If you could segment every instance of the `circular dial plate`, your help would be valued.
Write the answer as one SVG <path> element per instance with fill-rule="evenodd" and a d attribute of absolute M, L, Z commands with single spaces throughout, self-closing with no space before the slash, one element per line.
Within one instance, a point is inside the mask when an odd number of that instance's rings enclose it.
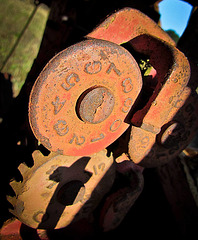
<path fill-rule="evenodd" d="M 30 96 L 29 113 L 30 124 L 37 139 L 48 149 L 66 155 L 80 156 L 91 154 L 105 148 L 113 142 L 128 128 L 129 124 L 125 122 L 126 117 L 138 95 L 142 86 L 141 74 L 138 65 L 130 53 L 122 47 L 113 43 L 101 40 L 86 40 L 70 47 L 56 55 L 45 67 L 39 76 L 34 85 Z M 100 120 L 94 122 L 84 121 L 79 115 L 79 101 L 81 98 L 86 99 L 86 94 L 94 89 L 98 89 L 98 94 L 105 92 L 99 90 L 104 88 L 113 95 L 111 97 L 113 103 L 107 117 L 103 117 L 101 111 L 107 108 L 108 102 L 110 98 L 106 100 L 105 95 L 100 98 L 101 103 L 94 104 L 95 110 L 92 109 L 92 114 L 96 114 L 95 118 Z M 91 97 L 87 96 L 87 99 L 93 99 L 97 100 L 97 97 Z M 86 116 L 86 108 L 82 114 L 81 110 L 81 116 Z"/>

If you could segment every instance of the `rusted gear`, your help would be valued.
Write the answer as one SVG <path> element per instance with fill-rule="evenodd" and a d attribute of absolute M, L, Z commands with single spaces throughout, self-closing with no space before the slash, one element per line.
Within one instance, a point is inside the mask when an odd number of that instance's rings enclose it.
<path fill-rule="evenodd" d="M 55 56 L 46 66 L 39 76 L 31 92 L 29 108 L 29 117 L 31 126 L 34 133 L 38 140 L 47 148 L 51 151 L 57 152 L 65 155 L 78 156 L 90 155 L 103 149 L 113 142 L 128 128 L 130 123 L 126 123 L 126 117 L 135 101 L 142 87 L 142 82 L 140 70 L 136 62 L 130 53 L 122 47 L 110 42 L 99 40 L 87 40 L 70 47 Z"/>
<path fill-rule="evenodd" d="M 48 229 L 56 229 L 65 227 L 72 222 L 88 216 L 94 209 L 100 201 L 104 194 L 108 192 L 113 183 L 114 179 L 115 170 L 112 156 L 107 157 L 105 149 L 104 150 L 89 157 L 79 157 L 59 155 L 56 153 L 50 153 L 50 155 L 46 157 L 41 154 L 40 151 L 35 151 L 33 154 L 35 164 L 32 168 L 28 168 L 26 165 L 22 164 L 18 167 L 23 177 L 23 181 L 21 182 L 12 181 L 10 184 L 15 192 L 16 196 L 13 197 L 7 196 L 8 201 L 12 204 L 14 209 L 10 211 L 23 223 L 33 228 Z"/>

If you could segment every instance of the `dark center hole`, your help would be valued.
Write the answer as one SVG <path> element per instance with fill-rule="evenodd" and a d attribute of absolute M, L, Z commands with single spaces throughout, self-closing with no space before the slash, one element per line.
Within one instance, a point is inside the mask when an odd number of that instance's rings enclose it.
<path fill-rule="evenodd" d="M 73 180 L 63 185 L 60 189 L 57 194 L 57 201 L 66 206 L 75 204 L 81 200 L 82 200 L 85 193 L 85 187 L 83 183 L 81 181 L 77 180 Z"/>

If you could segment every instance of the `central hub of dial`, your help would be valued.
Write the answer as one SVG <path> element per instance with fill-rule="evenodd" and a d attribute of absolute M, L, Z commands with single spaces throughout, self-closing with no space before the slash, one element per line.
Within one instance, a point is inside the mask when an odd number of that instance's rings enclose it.
<path fill-rule="evenodd" d="M 110 90 L 104 87 L 96 87 L 88 90 L 83 93 L 80 97 L 77 104 L 77 113 L 80 118 L 81 119 L 85 122 L 87 123 L 96 124 L 102 122 L 107 118 L 109 117 L 113 109 L 115 101 L 114 102 L 114 97 Z"/>

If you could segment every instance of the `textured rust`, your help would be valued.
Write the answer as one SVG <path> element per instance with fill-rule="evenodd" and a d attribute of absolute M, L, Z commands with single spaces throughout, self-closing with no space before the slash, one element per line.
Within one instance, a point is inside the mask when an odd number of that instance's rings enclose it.
<path fill-rule="evenodd" d="M 85 96 L 83 96 L 79 103 L 78 110 L 79 114 L 81 118 L 84 122 L 88 122 L 94 124 L 99 123 L 105 120 L 111 113 L 113 109 L 115 102 L 113 94 L 107 89 L 103 87 L 96 87 L 88 92 Z"/>
<path fill-rule="evenodd" d="M 157 138 L 157 142 L 163 146 L 170 149 L 171 148 L 173 147 L 178 140 L 179 139 L 182 137 L 182 133 L 185 131 L 185 127 L 180 123 L 179 122 L 175 122 L 173 121 L 168 124 L 163 126 L 160 133 L 158 134 Z"/>
<path fill-rule="evenodd" d="M 80 156 L 88 155 L 103 149 L 114 141 L 128 128 L 130 123 L 125 122 L 126 117 L 137 97 L 141 89 L 142 83 L 141 74 L 136 62 L 130 53 L 122 47 L 116 44 L 110 42 L 99 40 L 88 40 L 70 47 L 57 55 L 48 63 L 38 78 L 31 92 L 29 107 L 29 114 L 30 124 L 37 139 L 47 148 L 52 151 L 61 153 L 65 155 Z"/>
<path fill-rule="evenodd" d="M 11 219 L 7 221 L 6 221 L 0 230 L 0 239 L 3 240 L 11 240 L 9 239 L 16 240 L 22 240 L 22 238 L 20 234 L 20 232 L 21 222 L 16 219 Z"/>
<path fill-rule="evenodd" d="M 31 125 L 36 136 L 46 147 L 50 148 L 54 151 L 60 151 L 64 154 L 78 155 L 97 151 L 107 146 L 120 136 L 127 127 L 123 122 L 123 113 L 128 113 L 137 97 L 141 87 L 140 78 L 138 77 L 138 85 L 134 83 L 135 76 L 122 78 L 124 72 L 127 68 L 131 70 L 127 64 L 125 65 L 115 62 L 115 53 L 117 50 L 117 56 L 122 62 L 126 54 L 122 54 L 123 49 L 119 49 L 117 45 L 111 46 L 110 42 L 100 42 L 94 42 L 89 41 L 72 47 L 66 51 L 61 53 L 48 64 L 37 81 L 31 95 L 30 108 L 30 119 Z M 183 118 L 181 116 L 177 117 L 181 109 L 190 97 L 191 93 L 190 87 L 187 87 L 190 75 L 190 68 L 187 58 L 175 47 L 173 42 L 167 34 L 149 18 L 135 9 L 125 8 L 110 16 L 91 33 L 87 35 L 88 38 L 103 39 L 119 44 L 129 41 L 135 51 L 148 56 L 151 63 L 157 72 L 155 79 L 157 83 L 151 96 L 145 106 L 134 114 L 132 118 L 132 124 L 131 139 L 129 143 L 129 152 L 132 160 L 137 163 L 141 162 L 153 149 L 160 149 L 168 145 L 163 143 L 164 128 L 173 121 L 182 122 Z M 69 122 L 73 122 L 73 126 L 79 126 L 80 133 L 71 132 L 68 120 L 64 119 L 63 115 L 54 122 L 48 120 L 55 117 L 48 114 L 45 109 L 53 113 L 53 109 L 49 109 L 49 104 L 45 107 L 39 106 L 44 102 L 48 103 L 48 97 L 54 107 L 54 114 L 57 116 L 65 104 L 67 99 L 62 95 L 61 98 L 57 95 L 51 101 L 52 92 L 41 91 L 44 86 L 49 89 L 49 81 L 52 71 L 57 73 L 55 78 L 65 76 L 67 82 L 60 85 L 67 91 L 71 89 L 74 97 L 74 90 L 77 84 L 81 93 L 74 100 L 68 109 L 76 109 L 75 115 L 68 110 L 62 114 L 72 117 Z M 63 63 L 57 64 L 60 57 L 64 62 L 64 56 L 73 55 L 73 59 L 78 58 L 77 70 L 84 63 L 80 71 L 87 74 L 84 78 L 91 76 L 94 80 L 94 84 L 85 85 L 85 79 L 83 83 L 84 90 L 82 87 L 79 73 L 74 71 L 70 72 L 74 65 L 67 67 Z M 109 96 L 109 99 L 114 99 L 115 104 L 107 108 L 109 101 L 105 101 L 101 94 L 93 92 L 99 90 L 101 86 L 112 92 L 114 97 Z M 113 73 L 114 73 L 118 79 L 123 78 L 118 88 L 115 84 L 110 85 L 104 84 L 104 80 L 106 76 Z M 191 135 L 187 133 L 187 128 L 184 123 L 183 133 L 179 130 L 175 129 L 177 138 L 185 139 L 189 140 Z M 98 90 L 92 90 L 80 99 L 80 103 L 76 108 L 76 103 L 81 95 L 90 88 L 95 88 Z M 91 48 L 92 54 L 85 55 L 79 53 L 79 48 L 86 50 Z M 87 141 L 87 137 L 93 129 L 95 134 L 96 127 L 98 134 Z M 162 155 L 165 156 L 160 162 L 166 162 L 170 154 L 165 151 Z M 129 94 L 127 98 L 120 104 L 120 100 L 122 93 Z M 184 139 L 174 153 L 178 153 L 184 146 Z M 107 124 L 108 120 L 111 120 L 115 113 L 121 117 L 114 120 Z M 191 133 L 196 129 L 195 118 L 189 120 L 194 124 Z M 104 65 L 108 66 L 105 70 L 105 76 L 102 70 L 104 69 Z M 111 50 L 104 49 L 104 43 L 106 48 L 111 48 Z M 41 100 L 41 96 L 46 96 L 46 98 Z M 95 103 L 90 99 L 95 97 Z M 47 144 L 41 139 L 47 139 Z M 95 48 L 99 53 L 95 55 Z M 79 116 L 76 123 L 75 122 L 76 116 Z M 89 126 L 86 133 L 85 126 Z M 94 57 L 98 54 L 100 58 Z M 134 90 L 135 85 L 139 87 Z M 166 138 L 170 140 L 170 135 Z M 106 126 L 102 129 L 99 127 Z M 68 75 L 64 75 L 66 71 Z M 100 77 L 100 81 L 96 77 Z M 119 105 L 119 109 L 115 107 Z M 184 121 L 188 121 L 186 117 Z M 95 123 L 95 125 L 87 123 Z M 53 129 L 49 128 L 53 125 Z M 153 162 L 158 161 L 153 159 Z M 122 88 L 120 92 L 120 85 Z M 57 133 L 58 137 L 54 135 Z M 156 159 L 160 158 L 155 156 Z"/>
<path fill-rule="evenodd" d="M 109 190 L 113 183 L 115 175 L 115 170 L 112 156 L 107 157 L 107 151 L 104 150 L 88 157 L 65 156 L 52 153 L 45 157 L 38 151 L 33 152 L 34 166 L 30 168 L 23 164 L 19 165 L 19 170 L 23 178 L 23 182 L 12 181 L 10 184 L 16 194 L 14 197 L 7 196 L 8 201 L 12 204 L 13 208 L 9 210 L 22 222 L 32 228 L 45 229 L 57 229 L 65 227 L 71 223 L 80 219 L 87 217 L 99 203 L 101 199 Z"/>
<path fill-rule="evenodd" d="M 131 137 L 129 143 L 129 153 L 132 160 L 136 163 L 140 163 L 144 166 L 151 167 L 165 163 L 176 156 L 190 141 L 197 128 L 197 118 L 195 115 L 197 108 L 196 97 L 191 96 L 191 87 L 189 86 L 190 68 L 188 60 L 175 46 L 173 41 L 160 27 L 147 16 L 135 9 L 125 8 L 110 16 L 92 32 L 86 36 L 89 38 L 94 38 L 107 40 L 119 44 L 129 42 L 134 50 L 139 53 L 148 56 L 151 64 L 157 73 L 154 79 L 157 83 L 151 96 L 145 106 L 134 114 L 132 118 L 132 122 Z M 195 103 L 194 107 L 189 116 L 186 113 L 186 106 L 190 106 L 193 99 Z M 174 129 L 171 135 L 171 129 L 164 130 L 174 121 L 178 122 L 177 127 L 172 126 Z M 191 127 L 188 125 L 191 121 Z"/>
<path fill-rule="evenodd" d="M 120 45 L 129 41 L 141 35 L 145 34 L 153 36 L 158 38 L 172 45 L 175 45 L 175 43 L 168 34 L 163 31 L 154 21 L 144 14 L 138 10 L 129 8 L 124 8 L 108 17 L 104 22 L 97 27 L 97 28 L 87 35 L 88 38 L 93 38 L 105 40 L 113 42 Z"/>
<path fill-rule="evenodd" d="M 175 47 L 158 39 L 145 35 L 144 35 L 130 41 L 133 47 L 137 52 L 148 55 L 151 63 L 157 72 L 156 79 L 158 83 L 155 88 L 152 95 L 144 108 L 140 110 L 133 115 L 132 122 L 133 126 L 131 132 L 131 138 L 129 144 L 129 153 L 132 160 L 136 163 L 141 163 L 145 166 L 155 166 L 165 163 L 181 152 L 185 145 L 189 142 L 196 127 L 196 118 L 192 123 L 192 128 L 189 133 L 186 115 L 184 119 L 184 114 L 181 114 L 181 110 L 189 100 L 191 92 L 190 87 L 187 86 L 190 78 L 190 67 L 187 58 Z M 172 135 L 168 130 L 164 132 L 166 128 L 172 124 L 172 120 L 178 122 L 177 126 L 174 130 Z M 151 158 L 149 162 L 147 158 Z M 164 142 L 163 138 L 167 140 Z M 158 139 L 156 143 L 156 138 Z"/>
<path fill-rule="evenodd" d="M 114 229 L 119 226 L 119 225 L 122 221 L 141 193 L 143 189 L 144 184 L 144 180 L 142 172 L 143 170 L 144 169 L 139 166 L 138 166 L 130 161 L 129 162 L 127 157 L 122 156 L 117 165 L 117 171 L 124 176 L 127 180 L 128 184 L 124 187 L 120 189 L 113 193 L 109 196 L 107 198 L 102 209 L 100 219 L 100 224 L 104 232 L 105 231 L 109 231 Z"/>
<path fill-rule="evenodd" d="M 0 239 L 3 240 L 23 240 L 27 238 L 27 233 L 28 235 L 28 239 L 29 239 L 31 235 L 31 239 L 42 240 L 49 240 L 46 230 L 37 229 L 33 229 L 23 224 L 18 219 L 14 218 L 12 218 L 5 222 L 0 231 Z"/>

